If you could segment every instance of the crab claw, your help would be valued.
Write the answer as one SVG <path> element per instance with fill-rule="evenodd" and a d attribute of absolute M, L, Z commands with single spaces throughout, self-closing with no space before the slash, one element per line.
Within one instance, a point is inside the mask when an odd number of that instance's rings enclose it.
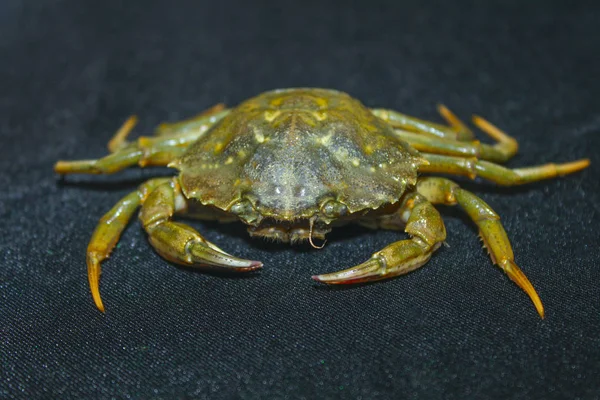
<path fill-rule="evenodd" d="M 359 265 L 343 270 L 331 273 L 313 276 L 314 280 L 328 284 L 353 284 L 373 281 L 385 279 L 408 273 L 418 268 L 426 263 L 431 256 L 432 252 L 439 247 L 439 242 L 433 246 L 424 246 L 416 241 L 419 239 L 414 239 L 410 240 L 405 240 L 393 243 L 382 250 L 374 254 L 371 258 Z"/>
<path fill-rule="evenodd" d="M 207 241 L 190 241 L 186 246 L 185 251 L 188 255 L 188 263 L 192 266 L 215 268 L 221 270 L 240 272 L 250 272 L 262 268 L 263 264 L 259 261 L 247 260 L 230 255 L 223 251 L 215 245 Z"/>
<path fill-rule="evenodd" d="M 344 270 L 338 271 L 336 272 L 311 276 L 316 281 L 328 284 L 352 284 L 371 281 L 381 279 L 384 272 L 385 274 L 385 265 L 378 259 L 374 257 L 363 263 Z"/>

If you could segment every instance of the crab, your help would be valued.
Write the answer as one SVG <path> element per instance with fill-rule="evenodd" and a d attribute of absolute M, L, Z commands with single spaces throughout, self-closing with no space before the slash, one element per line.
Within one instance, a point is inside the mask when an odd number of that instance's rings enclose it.
<path fill-rule="evenodd" d="M 105 310 L 99 291 L 101 264 L 111 253 L 128 222 L 140 206 L 139 218 L 156 252 L 169 261 L 187 266 L 239 272 L 253 271 L 262 267 L 262 262 L 242 259 L 225 252 L 188 225 L 173 221 L 175 214 L 222 221 L 241 221 L 246 224 L 250 235 L 285 242 L 309 241 L 313 248 L 334 227 L 353 222 L 374 228 L 404 230 L 409 238 L 394 242 L 374 254 L 362 264 L 336 272 L 312 276 L 317 281 L 329 284 L 353 284 L 390 278 L 405 274 L 424 265 L 446 239 L 446 229 L 435 204 L 460 205 L 476 225 L 493 263 L 501 268 L 530 298 L 540 316 L 544 319 L 544 307 L 532 284 L 515 262 L 510 242 L 497 214 L 481 199 L 447 178 L 421 175 L 425 173 L 455 174 L 473 179 L 478 176 L 500 185 L 518 185 L 573 173 L 589 166 L 588 158 L 562 164 L 548 164 L 510 170 L 498 164 L 507 161 L 517 152 L 518 144 L 514 139 L 481 117 L 473 116 L 473 123 L 497 142 L 491 146 L 475 140 L 472 131 L 442 104 L 437 108 L 448 125 L 421 120 L 389 109 L 369 108 L 347 94 L 336 90 L 309 88 L 269 90 L 229 110 L 221 103 L 186 121 L 160 124 L 154 135 L 128 142 L 127 137 L 136 124 L 136 116 L 130 117 L 108 143 L 109 155 L 99 159 L 56 162 L 54 169 L 57 174 L 111 174 L 131 166 L 166 166 L 179 170 L 178 176 L 151 179 L 123 198 L 100 220 L 87 248 L 88 279 L 93 299 L 100 312 Z"/>

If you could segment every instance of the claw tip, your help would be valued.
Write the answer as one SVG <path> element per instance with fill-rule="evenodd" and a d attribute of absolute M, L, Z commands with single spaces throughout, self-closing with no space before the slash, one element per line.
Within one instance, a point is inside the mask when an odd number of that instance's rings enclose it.
<path fill-rule="evenodd" d="M 534 299 L 534 305 L 538 313 L 542 320 L 545 319 L 545 311 L 540 299 L 538 297 L 536 302 Z"/>

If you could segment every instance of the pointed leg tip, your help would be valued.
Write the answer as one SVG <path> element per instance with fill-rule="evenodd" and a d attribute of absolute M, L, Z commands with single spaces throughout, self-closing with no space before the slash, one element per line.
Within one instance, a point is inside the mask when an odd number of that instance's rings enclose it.
<path fill-rule="evenodd" d="M 512 280 L 527 294 L 534 305 L 538 313 L 543 320 L 545 316 L 544 308 L 540 298 L 535 289 L 529 280 L 526 276 L 516 264 L 511 260 L 506 260 L 500 264 L 511 280 Z"/>
<path fill-rule="evenodd" d="M 538 313 L 543 321 L 544 318 L 545 320 L 545 312 L 543 308 L 543 306 L 541 309 L 537 309 Z"/>
<path fill-rule="evenodd" d="M 105 308 L 102 301 L 100 294 L 98 290 L 94 288 L 92 288 L 92 294 L 93 300 L 98 310 L 102 312 L 103 313 L 105 313 Z"/>
<path fill-rule="evenodd" d="M 447 107 L 444 104 L 440 103 L 436 106 L 438 111 L 442 116 L 451 126 L 456 127 L 464 125 L 454 113 Z"/>
<path fill-rule="evenodd" d="M 88 251 L 87 258 L 88 276 L 88 280 L 91 293 L 94 302 L 97 308 L 104 314 L 105 310 L 101 297 L 99 289 L 99 283 L 101 271 L 100 261 L 96 253 L 92 251 Z"/>
<path fill-rule="evenodd" d="M 471 117 L 472 122 L 477 126 L 485 131 L 486 131 L 485 128 L 496 128 L 495 125 L 494 125 L 485 118 L 479 115 L 475 114 L 474 113 Z"/>
<path fill-rule="evenodd" d="M 96 308 L 97 306 L 98 310 L 104 314 L 105 312 L 105 308 L 101 301 L 100 303 L 96 303 Z"/>
<path fill-rule="evenodd" d="M 67 164 L 67 162 L 63 161 L 58 161 L 54 164 L 53 168 L 54 172 L 58 174 L 64 174 Z"/>
<path fill-rule="evenodd" d="M 542 303 L 541 300 L 535 291 L 532 293 L 527 292 L 536 309 L 536 310 L 541 318 L 542 319 L 546 318 L 545 317 L 545 311 Z"/>
<path fill-rule="evenodd" d="M 590 159 L 586 158 L 563 164 L 563 167 L 566 173 L 570 173 L 578 171 L 587 168 L 590 164 Z"/>

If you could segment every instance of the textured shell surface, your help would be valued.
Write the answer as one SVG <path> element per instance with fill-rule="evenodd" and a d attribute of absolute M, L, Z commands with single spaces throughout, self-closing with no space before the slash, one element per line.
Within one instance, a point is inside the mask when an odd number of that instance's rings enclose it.
<path fill-rule="evenodd" d="M 211 205 L 226 211 L 237 203 L 248 201 L 261 216 L 282 220 L 293 220 L 313 217 L 325 202 L 335 200 L 345 205 L 350 213 L 366 209 L 376 209 L 384 204 L 393 203 L 403 194 L 407 186 L 416 183 L 418 165 L 422 162 L 417 152 L 396 137 L 393 129 L 357 100 L 342 92 L 323 89 L 299 88 L 295 89 L 281 89 L 263 93 L 242 103 L 189 147 L 185 154 L 172 164 L 180 171 L 180 181 L 186 197 L 196 199 L 205 205 Z"/>

